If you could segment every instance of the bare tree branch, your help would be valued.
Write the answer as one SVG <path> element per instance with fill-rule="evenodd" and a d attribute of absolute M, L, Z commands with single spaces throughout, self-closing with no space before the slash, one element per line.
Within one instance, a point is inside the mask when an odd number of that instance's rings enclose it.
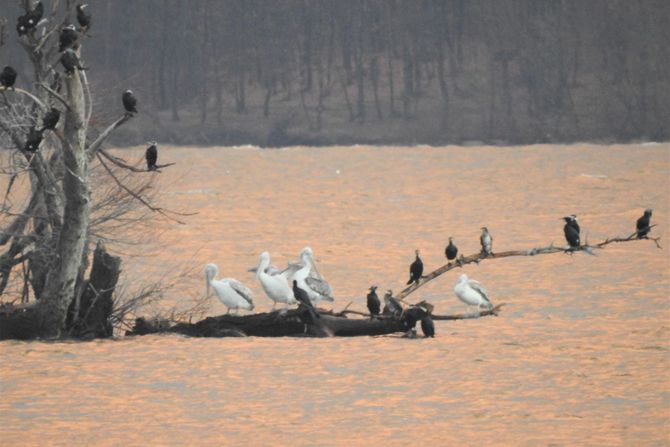
<path fill-rule="evenodd" d="M 117 178 L 111 170 L 105 163 L 100 154 L 97 154 L 98 159 L 102 165 L 118 185 L 152 211 L 156 212 L 171 220 L 183 225 L 186 223 L 176 218 L 169 215 L 168 213 L 183 216 L 190 216 L 198 213 L 181 213 L 165 210 L 162 208 L 153 206 L 143 198 L 127 187 Z"/>
<path fill-rule="evenodd" d="M 545 254 L 560 253 L 572 254 L 581 251 L 592 254 L 594 249 L 602 249 L 606 246 L 612 243 L 633 241 L 638 240 L 637 231 L 626 237 L 621 237 L 607 238 L 606 240 L 595 245 L 590 245 L 586 244 L 575 248 L 562 248 L 551 245 L 547 247 L 539 248 L 534 248 L 527 250 L 516 250 L 503 252 L 487 255 L 480 253 L 474 254 L 466 257 L 462 256 L 455 262 L 450 262 L 422 277 L 420 282 L 412 284 L 400 292 L 395 298 L 402 300 L 410 294 L 431 280 L 453 269 L 467 264 L 515 256 L 533 256 Z M 659 249 L 661 248 L 659 242 L 660 238 L 644 238 L 654 241 Z M 651 225 L 650 228 L 656 225 Z"/>
<path fill-rule="evenodd" d="M 96 140 L 91 143 L 86 150 L 89 160 L 96 156 L 99 149 L 102 144 L 105 140 L 111 133 L 115 129 L 120 126 L 131 118 L 133 116 L 130 114 L 124 114 L 109 126 L 98 136 Z"/>

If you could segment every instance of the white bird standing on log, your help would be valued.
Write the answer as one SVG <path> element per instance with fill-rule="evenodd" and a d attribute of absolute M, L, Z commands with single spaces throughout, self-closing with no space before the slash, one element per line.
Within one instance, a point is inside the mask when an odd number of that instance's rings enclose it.
<path fill-rule="evenodd" d="M 287 309 L 288 305 L 297 303 L 292 290 L 288 284 L 285 272 L 272 274 L 268 272 L 270 263 L 270 256 L 268 251 L 261 253 L 258 265 L 256 269 L 256 278 L 260 283 L 267 296 L 273 301 L 273 311 L 277 303 L 284 303 Z"/>
<path fill-rule="evenodd" d="M 454 287 L 454 291 L 457 297 L 463 302 L 469 306 L 477 306 L 480 311 L 482 306 L 487 309 L 492 309 L 493 307 L 486 290 L 481 283 L 475 280 L 469 279 L 466 274 L 461 274 L 459 280 Z"/>
<path fill-rule="evenodd" d="M 205 267 L 207 298 L 210 294 L 210 286 L 213 288 L 217 297 L 228 309 L 227 314 L 232 309 L 236 310 L 240 309 L 253 310 L 254 306 L 252 299 L 252 294 L 251 290 L 238 280 L 231 278 L 226 278 L 219 280 L 215 279 L 219 272 L 218 267 L 214 264 L 210 263 Z"/>
<path fill-rule="evenodd" d="M 297 281 L 298 287 L 305 291 L 315 307 L 323 300 L 333 302 L 332 291 L 330 286 L 321 275 L 318 270 L 314 261 L 312 249 L 308 246 L 301 250 L 300 257 L 300 262 L 302 267 L 293 274 L 293 279 Z"/>

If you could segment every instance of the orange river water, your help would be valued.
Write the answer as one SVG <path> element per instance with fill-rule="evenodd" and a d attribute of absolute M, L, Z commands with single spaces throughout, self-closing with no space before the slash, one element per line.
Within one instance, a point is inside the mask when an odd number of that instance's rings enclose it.
<path fill-rule="evenodd" d="M 108 242 L 109 249 L 124 258 L 123 290 L 130 293 L 148 282 L 177 282 L 158 302 L 138 312 L 147 315 L 185 306 L 204 297 L 204 264 L 215 262 L 224 276 L 243 280 L 255 293 L 256 310 L 268 311 L 272 304 L 247 269 L 255 265 L 261 251 L 269 251 L 275 264 L 284 267 L 306 244 L 313 248 L 320 271 L 333 286 L 336 310 L 348 305 L 363 311 L 365 293 L 371 284 L 396 291 L 403 289 L 415 249 L 420 249 L 427 273 L 445 263 L 444 248 L 450 235 L 466 256 L 479 250 L 479 228 L 485 225 L 492 231 L 494 252 L 564 244 L 562 215 L 578 214 L 584 238 L 593 243 L 612 236 L 628 236 L 645 207 L 654 208 L 652 235 L 662 237 L 659 250 L 651 240 L 614 244 L 592 256 L 582 253 L 499 259 L 467 266 L 462 270 L 488 287 L 493 303 L 506 303 L 498 317 L 436 322 L 437 338 L 409 340 L 392 336 L 343 339 L 249 338 L 203 339 L 169 335 L 82 342 L 0 342 L 0 446 L 63 445 L 142 446 L 146 445 L 315 446 L 383 445 L 670 446 L 670 144 L 602 146 L 581 144 L 568 146 L 492 147 L 300 147 L 272 150 L 244 147 L 191 148 L 162 147 L 158 163 L 177 163 L 153 175 L 160 207 L 197 214 L 182 218 L 184 225 L 164 220 L 136 230 L 133 237 L 147 241 L 146 246 Z M 452 291 L 460 271 L 456 269 L 420 288 L 408 301 L 429 300 L 439 315 L 466 311 Z M 128 160 L 141 161 L 144 148 L 113 151 Z M 226 307 L 211 297 L 205 315 L 223 314 Z"/>

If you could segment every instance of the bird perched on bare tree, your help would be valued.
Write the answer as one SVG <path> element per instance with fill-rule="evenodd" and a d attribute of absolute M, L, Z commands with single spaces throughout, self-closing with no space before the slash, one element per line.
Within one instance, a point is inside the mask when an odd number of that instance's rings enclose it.
<path fill-rule="evenodd" d="M 480 243 L 482 248 L 480 252 L 486 256 L 493 254 L 492 249 L 492 238 L 487 228 L 488 227 L 481 227 L 482 232 L 480 236 Z"/>
<path fill-rule="evenodd" d="M 76 53 L 72 48 L 67 48 L 63 53 L 60 59 L 61 63 L 65 69 L 66 75 L 73 75 L 75 68 L 81 70 L 86 70 L 85 66 L 82 66 Z"/>
<path fill-rule="evenodd" d="M 453 242 L 453 238 L 449 236 L 449 243 L 445 249 L 445 257 L 450 261 L 456 258 L 458 252 L 458 248 L 457 247 Z"/>
<path fill-rule="evenodd" d="M 648 208 L 644 212 L 643 216 L 638 219 L 636 223 L 637 235 L 638 239 L 646 238 L 650 230 L 650 221 L 652 214 L 652 209 Z"/>
<path fill-rule="evenodd" d="M 52 107 L 44 116 L 42 120 L 42 132 L 47 129 L 51 130 L 55 129 L 60 117 L 60 112 L 57 108 Z"/>
<path fill-rule="evenodd" d="M 566 223 L 564 227 L 564 231 L 565 237 L 571 249 L 578 248 L 580 245 L 580 231 L 579 226 L 576 220 L 576 216 L 572 215 L 570 216 L 563 217 Z"/>
<path fill-rule="evenodd" d="M 4 87 L 4 91 L 10 88 L 14 89 L 14 85 L 17 77 L 17 71 L 13 67 L 9 66 L 5 66 L 0 74 L 0 85 Z"/>
<path fill-rule="evenodd" d="M 91 15 L 86 13 L 84 10 L 88 5 L 86 4 L 80 4 L 76 6 L 77 16 L 77 20 L 80 26 L 80 32 L 85 33 L 90 29 L 91 19 Z"/>
<path fill-rule="evenodd" d="M 71 24 L 61 29 L 59 36 L 59 52 L 62 52 L 69 48 L 75 48 L 78 41 L 79 35 L 74 25 Z"/>
<path fill-rule="evenodd" d="M 43 5 L 41 1 L 38 1 L 33 8 L 28 10 L 24 15 L 18 17 L 17 22 L 17 31 L 20 36 L 27 34 L 30 30 L 35 28 L 41 20 L 43 15 Z"/>
<path fill-rule="evenodd" d="M 24 146 L 24 151 L 30 152 L 34 152 L 38 150 L 42 140 L 42 132 L 34 126 L 30 128 L 27 137 L 26 142 Z"/>
<path fill-rule="evenodd" d="M 410 277 L 406 285 L 412 284 L 414 282 L 418 283 L 422 276 L 423 270 L 423 263 L 419 256 L 419 251 L 417 248 L 415 251 L 415 260 L 410 266 Z"/>
<path fill-rule="evenodd" d="M 145 158 L 147 165 L 147 171 L 152 171 L 157 170 L 157 155 L 158 157 L 157 148 L 157 143 L 154 141 L 149 142 L 150 146 L 146 149 L 145 154 Z"/>
<path fill-rule="evenodd" d="M 131 89 L 125 91 L 122 95 L 122 102 L 125 110 L 129 113 L 138 113 L 136 106 L 137 101 Z"/>

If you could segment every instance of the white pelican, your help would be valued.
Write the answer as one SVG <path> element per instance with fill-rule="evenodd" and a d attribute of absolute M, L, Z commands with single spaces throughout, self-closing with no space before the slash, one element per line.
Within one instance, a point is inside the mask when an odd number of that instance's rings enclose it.
<path fill-rule="evenodd" d="M 285 303 L 286 307 L 290 304 L 295 304 L 296 302 L 293 292 L 287 283 L 286 272 L 282 272 L 270 273 L 270 256 L 268 252 L 263 252 L 260 256 L 259 263 L 255 270 L 257 278 L 268 297 L 274 301 L 273 310 L 277 303 Z"/>
<path fill-rule="evenodd" d="M 477 281 L 469 279 L 466 274 L 461 274 L 459 280 L 454 287 L 454 291 L 456 295 L 461 301 L 470 306 L 478 306 L 478 310 L 484 307 L 490 310 L 493 306 L 488 296 L 486 289 Z"/>
<path fill-rule="evenodd" d="M 312 303 L 316 306 L 323 300 L 328 301 L 334 301 L 332 294 L 332 290 L 330 286 L 319 273 L 313 258 L 313 253 L 310 247 L 307 246 L 300 251 L 300 257 L 301 267 L 293 275 L 293 279 L 297 281 L 298 287 L 306 291 Z M 294 266 L 289 265 L 289 269 Z"/>
<path fill-rule="evenodd" d="M 254 305 L 252 299 L 252 292 L 246 286 L 236 279 L 230 278 L 225 278 L 220 280 L 214 279 L 219 273 L 218 267 L 214 264 L 210 263 L 205 267 L 207 298 L 210 294 L 210 286 L 213 288 L 217 297 L 228 309 L 227 314 L 232 309 L 236 310 L 241 309 L 254 310 Z"/>

